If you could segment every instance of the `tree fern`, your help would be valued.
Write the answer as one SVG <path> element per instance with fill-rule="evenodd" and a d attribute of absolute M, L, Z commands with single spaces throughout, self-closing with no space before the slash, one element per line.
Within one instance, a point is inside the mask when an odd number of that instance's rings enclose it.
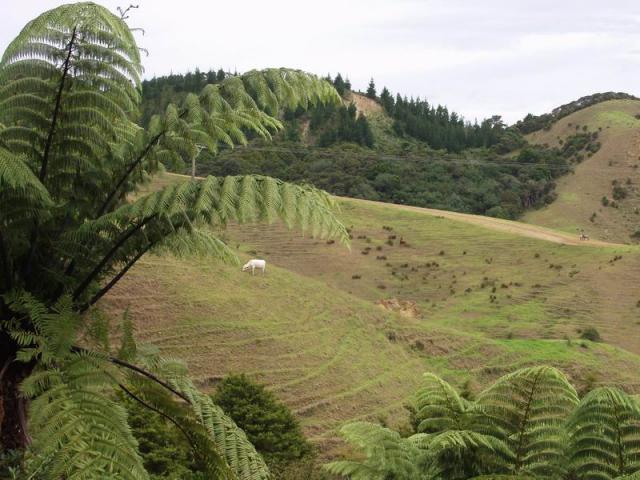
<path fill-rule="evenodd" d="M 218 236 L 228 222 L 282 221 L 289 226 L 346 241 L 347 232 L 335 216 L 333 199 L 313 187 L 292 185 L 260 176 L 212 178 L 167 187 L 142 196 L 136 192 L 164 163 L 185 161 L 202 145 L 214 153 L 223 145 L 229 148 L 246 143 L 253 134 L 267 139 L 282 126 L 277 116 L 284 110 L 340 100 L 330 84 L 308 73 L 286 69 L 255 70 L 203 88 L 199 95 L 188 95 L 180 105 L 170 105 L 144 129 L 134 123 L 139 114 L 141 63 L 136 41 L 123 19 L 94 3 L 80 2 L 49 10 L 27 24 L 0 59 L 0 237 L 0 365 L 5 365 L 0 380 L 0 394 L 14 410 L 6 412 L 4 418 L 19 418 L 26 400 L 14 387 L 31 373 L 22 390 L 32 398 L 33 474 L 53 478 L 145 478 L 124 414 L 115 402 L 114 390 L 121 390 L 166 416 L 171 402 L 153 404 L 153 398 L 138 397 L 133 376 L 124 374 L 122 368 L 159 385 L 178 398 L 175 413 L 212 478 L 262 479 L 268 476 L 265 465 L 239 429 L 182 375 L 174 376 L 163 370 L 156 376 L 110 354 L 108 338 L 92 343 L 86 340 L 99 332 L 104 338 L 109 329 L 92 308 L 147 252 L 171 252 L 181 255 L 206 254 L 234 262 L 235 257 Z M 20 421 L 3 422 L 0 442 L 25 448 L 28 440 Z M 131 343 L 119 353 L 135 362 L 141 359 Z M 48 425 L 60 427 L 54 433 Z"/>
<path fill-rule="evenodd" d="M 512 472 L 518 474 L 545 477 L 557 477 L 564 469 L 563 461 L 567 438 L 564 429 L 564 423 L 578 401 L 576 392 L 563 374 L 555 368 L 543 366 L 522 369 L 501 378 L 479 396 L 477 402 L 482 411 L 481 428 L 492 435 L 505 440 L 513 453 Z"/>
<path fill-rule="evenodd" d="M 632 474 L 640 470 L 640 411 L 636 402 L 630 396 L 615 388 L 606 387 L 593 390 L 581 401 L 568 422 L 568 428 L 571 447 L 570 456 L 570 468 L 581 478 L 605 479 L 607 480 Z"/>
<path fill-rule="evenodd" d="M 399 480 L 403 480 L 427 478 L 424 473 L 420 471 L 419 464 L 420 457 L 423 452 L 409 440 L 401 438 L 399 434 L 387 428 L 374 424 L 363 422 L 358 422 L 344 426 L 340 432 L 347 442 L 355 447 L 362 456 L 362 460 L 348 460 L 332 462 L 326 465 L 327 470 L 331 473 L 355 480 L 385 480 L 391 478 Z"/>

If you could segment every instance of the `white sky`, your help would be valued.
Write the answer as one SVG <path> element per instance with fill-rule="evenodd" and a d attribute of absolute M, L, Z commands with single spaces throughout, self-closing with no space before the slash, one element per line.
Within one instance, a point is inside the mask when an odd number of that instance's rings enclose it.
<path fill-rule="evenodd" d="M 510 123 L 530 112 L 538 114 L 587 94 L 605 91 L 622 91 L 640 95 L 640 0 L 398 0 L 325 0 L 319 1 L 289 0 L 133 0 L 141 7 L 131 13 L 130 26 L 145 28 L 146 34 L 139 37 L 139 44 L 149 50 L 149 56 L 144 59 L 145 77 L 189 70 L 216 68 L 241 71 L 274 66 L 299 68 L 319 74 L 341 72 L 350 78 L 355 89 L 365 89 L 370 77 L 374 77 L 379 92 L 384 84 L 393 92 L 426 98 L 433 103 L 443 103 L 469 120 L 500 114 Z M 62 2 L 51 0 L 0 0 L 0 49 L 4 49 L 27 21 Z M 101 0 L 102 4 L 114 10 L 116 6 L 127 6 L 131 0 Z"/>

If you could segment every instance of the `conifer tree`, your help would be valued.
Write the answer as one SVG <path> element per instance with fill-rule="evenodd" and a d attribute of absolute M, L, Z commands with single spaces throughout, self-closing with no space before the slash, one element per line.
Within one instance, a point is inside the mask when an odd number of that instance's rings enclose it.
<path fill-rule="evenodd" d="M 367 88 L 366 95 L 367 97 L 372 99 L 376 99 L 376 90 L 374 80 L 372 77 Z"/>

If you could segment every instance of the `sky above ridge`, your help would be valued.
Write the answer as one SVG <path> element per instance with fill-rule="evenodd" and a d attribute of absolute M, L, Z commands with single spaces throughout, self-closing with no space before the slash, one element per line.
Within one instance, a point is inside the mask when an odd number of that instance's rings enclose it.
<path fill-rule="evenodd" d="M 130 13 L 129 25 L 145 29 L 144 35 L 138 35 L 139 45 L 150 52 L 144 59 L 145 77 L 210 68 L 243 71 L 274 66 L 298 68 L 322 75 L 340 72 L 351 80 L 354 89 L 364 90 L 372 76 L 379 90 L 385 85 L 393 92 L 446 105 L 471 121 L 498 114 L 511 124 L 528 113 L 544 113 L 559 105 L 595 92 L 622 91 L 640 96 L 640 1 L 636 0 L 561 0 L 346 0 L 305 1 L 301 0 L 237 0 L 224 2 L 212 0 L 134 0 L 140 7 Z M 65 2 L 49 0 L 0 0 L 0 47 L 3 51 L 25 23 L 43 11 Z M 115 11 L 117 6 L 127 6 L 130 0 L 103 0 L 98 2 Z"/>

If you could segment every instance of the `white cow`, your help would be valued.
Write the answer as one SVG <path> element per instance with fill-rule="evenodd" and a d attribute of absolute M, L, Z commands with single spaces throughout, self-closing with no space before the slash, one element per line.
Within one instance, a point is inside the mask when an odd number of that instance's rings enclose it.
<path fill-rule="evenodd" d="M 252 259 L 246 263 L 242 268 L 243 272 L 248 270 L 251 269 L 252 274 L 255 275 L 255 268 L 260 269 L 262 270 L 262 274 L 264 275 L 266 267 L 266 261 L 261 259 Z"/>

